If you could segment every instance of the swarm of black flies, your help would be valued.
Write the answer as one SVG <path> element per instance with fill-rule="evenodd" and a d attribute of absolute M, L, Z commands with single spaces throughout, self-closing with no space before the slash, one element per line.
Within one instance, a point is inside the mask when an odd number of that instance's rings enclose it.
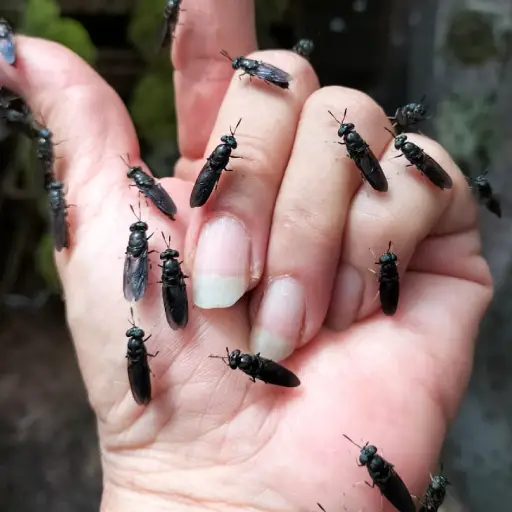
<path fill-rule="evenodd" d="M 218 358 L 223 360 L 227 366 L 234 370 L 238 369 L 249 375 L 250 379 L 254 382 L 258 379 L 266 383 L 284 387 L 296 387 L 300 385 L 300 380 L 295 374 L 283 366 L 269 359 L 262 357 L 258 354 L 253 354 L 243 353 L 239 350 L 234 350 L 230 353 L 226 346 L 226 356 L 209 355 L 210 358 Z"/>
<path fill-rule="evenodd" d="M 67 211 L 69 207 L 66 202 L 64 188 L 64 184 L 61 182 L 53 179 L 47 184 L 49 207 L 50 205 L 50 222 L 52 234 L 53 236 L 55 249 L 59 252 L 65 248 L 69 248 L 69 228 L 67 220 Z"/>
<path fill-rule="evenodd" d="M 162 272 L 161 276 L 162 292 L 162 297 L 167 321 L 170 327 L 175 330 L 186 327 L 188 320 L 188 300 L 185 279 L 188 278 L 181 270 L 181 264 L 183 263 L 178 260 L 179 256 L 179 252 L 170 248 L 170 236 L 168 242 L 162 232 L 162 236 L 167 247 L 160 255 Z"/>
<path fill-rule="evenodd" d="M 419 512 L 437 512 L 443 503 L 446 495 L 446 489 L 448 485 L 451 485 L 447 478 L 440 474 L 441 475 L 431 476 L 431 481 L 424 496 L 420 499 L 421 507 Z M 441 471 L 442 473 L 442 466 Z"/>
<path fill-rule="evenodd" d="M 174 221 L 174 217 L 177 213 L 177 208 L 174 202 L 161 184 L 157 183 L 155 179 L 144 171 L 141 166 L 130 166 L 130 164 L 121 157 L 121 158 L 128 168 L 127 175 L 134 183 L 130 186 L 138 188 L 139 192 L 151 200 L 158 209 Z"/>
<path fill-rule="evenodd" d="M 303 38 L 299 40 L 294 46 L 292 50 L 294 52 L 308 60 L 314 50 L 314 44 L 312 40 Z"/>
<path fill-rule="evenodd" d="M 247 74 L 251 77 L 255 77 L 261 79 L 267 83 L 272 84 L 282 89 L 288 89 L 292 78 L 289 74 L 279 68 L 270 64 L 241 56 L 233 58 L 224 50 L 222 50 L 221 54 L 231 61 L 233 69 L 237 70 L 241 69 L 244 72 L 238 77 L 240 78 Z"/>
<path fill-rule="evenodd" d="M 419 103 L 410 103 L 404 106 L 398 107 L 395 113 L 395 115 L 388 118 L 392 123 L 396 134 L 399 134 L 417 124 L 427 119 L 428 118 L 426 105 L 424 104 L 425 96 L 423 96 Z"/>
<path fill-rule="evenodd" d="M 16 48 L 15 41 L 12 28 L 8 21 L 3 18 L 0 18 L 0 55 L 8 64 L 13 65 L 16 63 Z"/>
<path fill-rule="evenodd" d="M 374 263 L 381 266 L 378 276 L 379 286 L 379 296 L 383 313 L 389 316 L 394 315 L 397 309 L 399 297 L 399 275 L 397 265 L 397 257 L 395 253 L 391 252 L 391 247 L 392 243 L 390 240 L 388 250 Z"/>
<path fill-rule="evenodd" d="M 475 193 L 480 203 L 486 206 L 488 210 L 499 218 L 501 218 L 502 214 L 501 205 L 499 200 L 494 193 L 487 175 L 489 170 L 486 170 L 474 179 L 468 178 L 469 183 L 471 188 Z"/>
<path fill-rule="evenodd" d="M 159 40 L 159 48 L 161 49 L 172 44 L 179 19 L 180 7 L 182 0 L 167 0 L 167 2 L 164 11 L 164 19 L 162 23 Z"/>
<path fill-rule="evenodd" d="M 148 224 L 141 220 L 141 215 L 137 216 L 131 204 L 130 207 L 132 211 L 138 220 L 130 225 L 130 233 L 125 255 L 125 259 L 123 275 L 123 288 L 124 296 L 127 301 L 138 301 L 144 296 L 147 286 L 149 270 L 149 260 L 148 241 L 153 234 L 147 236 Z"/>
<path fill-rule="evenodd" d="M 344 140 L 338 144 L 346 146 L 348 155 L 354 162 L 360 171 L 363 177 L 376 191 L 385 192 L 388 190 L 388 182 L 384 173 L 378 160 L 371 150 L 369 146 L 356 130 L 354 124 L 345 122 L 347 110 L 346 108 L 341 123 L 330 110 L 329 113 L 339 125 L 338 136 Z"/>
<path fill-rule="evenodd" d="M 151 335 L 145 338 L 145 331 L 135 325 L 133 318 L 133 311 L 131 307 L 131 318 L 130 322 L 132 327 L 126 331 L 126 335 L 129 339 L 127 345 L 127 354 L 126 352 L 128 377 L 132 394 L 135 401 L 138 405 L 147 405 L 151 400 L 151 381 L 150 377 L 151 371 L 148 362 L 148 357 L 154 357 L 158 355 L 158 351 L 154 354 L 148 353 L 145 344 L 151 337 Z"/>
<path fill-rule="evenodd" d="M 395 136 L 391 131 L 386 128 L 387 131 L 392 134 L 395 139 L 394 145 L 397 150 L 401 150 L 402 154 L 409 162 L 408 167 L 415 167 L 423 174 L 437 187 L 441 189 L 451 189 L 453 185 L 452 179 L 446 171 L 431 157 L 422 149 L 414 143 L 407 140 L 407 135 L 403 134 Z"/>
<path fill-rule="evenodd" d="M 221 143 L 216 147 L 208 158 L 197 178 L 191 193 L 190 200 L 190 204 L 191 208 L 203 206 L 206 203 L 217 184 L 223 171 L 232 171 L 226 168 L 230 158 L 240 158 L 242 157 L 232 155 L 232 151 L 237 148 L 237 141 L 235 137 L 235 133 L 242 119 L 240 119 L 233 131 L 230 127 L 230 135 L 225 135 L 221 137 Z"/>
<path fill-rule="evenodd" d="M 377 448 L 367 443 L 363 446 L 358 445 L 346 435 L 342 435 L 360 449 L 359 466 L 366 466 L 372 482 L 371 488 L 377 486 L 384 497 L 400 512 L 415 512 L 416 508 L 413 500 L 405 484 L 398 474 L 394 469 L 394 466 L 377 454 Z"/>

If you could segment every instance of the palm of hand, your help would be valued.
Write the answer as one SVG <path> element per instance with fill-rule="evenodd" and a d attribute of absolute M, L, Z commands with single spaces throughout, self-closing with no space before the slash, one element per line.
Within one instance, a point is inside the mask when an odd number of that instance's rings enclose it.
<path fill-rule="evenodd" d="M 345 432 L 360 443 L 368 440 L 386 450 L 411 489 L 420 488 L 437 453 L 431 446 L 439 447 L 459 391 L 445 392 L 462 388 L 472 361 L 463 348 L 474 327 L 466 322 L 448 332 L 454 317 L 466 317 L 479 308 L 487 289 L 469 279 L 453 279 L 451 269 L 467 268 L 469 235 L 438 241 L 420 257 L 435 263 L 437 256 L 428 252 L 448 250 L 457 256 L 434 275 L 411 271 L 403 278 L 400 311 L 391 320 L 379 313 L 339 334 L 323 329 L 311 343 L 284 362 L 303 380 L 299 389 L 284 389 L 259 382 L 252 384 L 247 376 L 207 357 L 210 353 L 224 355 L 225 345 L 247 351 L 250 324 L 246 299 L 226 311 L 192 308 L 188 328 L 175 333 L 167 325 L 161 300 L 158 261 L 154 258 L 147 295 L 134 307 L 136 324 L 153 336 L 147 343 L 148 353 L 161 352 L 150 362 L 153 373 L 153 400 L 147 408 L 136 406 L 130 394 L 126 369 L 124 332 L 129 326 L 129 305 L 122 298 L 122 255 L 127 242 L 129 225 L 134 219 L 128 205 L 137 203 L 137 193 L 125 183 L 111 187 L 93 183 L 80 193 L 82 222 L 73 254 L 63 273 L 75 276 L 67 291 L 68 315 L 93 409 L 98 413 L 106 475 L 117 483 L 161 495 L 171 494 L 194 501 L 268 508 L 322 502 L 326 507 L 363 492 L 366 500 L 378 500 L 378 492 L 353 486 L 368 476 L 356 466 L 357 450 L 340 435 Z M 142 200 L 142 215 L 155 235 L 150 247 L 162 251 L 165 245 L 158 231 L 172 235 L 172 247 L 183 248 L 184 223 L 172 223 Z M 171 192 L 182 212 L 189 198 L 191 183 L 169 178 Z M 101 210 L 88 212 L 85 205 L 101 205 Z M 196 481 L 207 482 L 198 489 Z"/>

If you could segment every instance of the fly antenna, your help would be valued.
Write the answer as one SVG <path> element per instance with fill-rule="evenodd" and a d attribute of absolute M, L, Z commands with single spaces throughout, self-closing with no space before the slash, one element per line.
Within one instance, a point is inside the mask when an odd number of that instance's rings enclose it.
<path fill-rule="evenodd" d="M 227 51 L 223 49 L 220 53 L 231 61 L 233 60 L 231 56 L 229 55 Z"/>
<path fill-rule="evenodd" d="M 336 122 L 337 124 L 341 124 L 340 122 L 330 110 L 328 110 L 328 112 L 333 118 Z"/>
<path fill-rule="evenodd" d="M 362 447 L 356 443 L 349 437 L 345 434 L 342 434 L 343 436 L 353 444 L 359 448 L 360 449 L 362 449 Z"/>
<path fill-rule="evenodd" d="M 233 131 L 230 126 L 230 129 L 231 135 L 234 136 L 236 131 L 239 126 L 241 122 L 242 118 L 240 118 L 235 127 Z"/>

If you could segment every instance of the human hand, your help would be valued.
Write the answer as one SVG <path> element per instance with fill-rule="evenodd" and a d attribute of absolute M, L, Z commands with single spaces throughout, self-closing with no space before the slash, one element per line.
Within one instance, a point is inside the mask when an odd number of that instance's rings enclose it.
<path fill-rule="evenodd" d="M 212 310 L 193 307 L 187 329 L 175 333 L 167 326 L 160 295 L 158 268 L 153 263 L 147 295 L 135 307 L 135 322 L 152 335 L 147 351 L 161 353 L 151 360 L 153 399 L 148 408 L 135 405 L 129 389 L 125 360 L 129 307 L 122 294 L 121 275 L 129 225 L 135 220 L 128 205 L 137 203 L 137 192 L 129 188 L 125 167 L 118 155 L 130 154 L 132 164 L 138 164 L 138 144 L 129 116 L 115 92 L 76 56 L 54 43 L 19 36 L 17 69 L 0 62 L 0 83 L 22 94 L 36 113 L 40 111 L 59 144 L 56 172 L 69 188 L 72 248 L 55 255 L 66 297 L 67 315 L 91 404 L 97 415 L 104 476 L 103 511 L 226 510 L 314 510 L 318 500 L 331 512 L 345 504 L 349 510 L 380 510 L 379 491 L 354 484 L 368 478 L 366 470 L 356 467 L 357 450 L 341 436 L 345 432 L 357 442 L 372 441 L 395 466 L 413 494 L 421 494 L 436 459 L 449 422 L 454 417 L 470 373 L 474 342 L 479 323 L 491 297 L 491 277 L 480 252 L 476 207 L 461 173 L 440 145 L 424 137 L 411 135 L 454 179 L 452 191 L 435 189 L 402 159 L 396 159 L 383 110 L 364 94 L 341 87 L 318 88 L 316 76 L 307 61 L 288 52 L 262 52 L 257 56 L 289 72 L 294 78 L 290 91 L 281 91 L 249 77 L 239 80 L 219 51 L 243 55 L 256 48 L 251 0 L 225 0 L 222 10 L 210 0 L 195 1 L 181 15 L 173 55 L 181 154 L 176 177 L 161 180 L 179 207 L 176 223 L 171 222 L 150 205 L 141 212 L 153 232 L 152 249 L 165 249 L 158 231 L 172 235 L 172 247 L 183 253 L 190 294 L 205 305 L 214 298 L 228 304 L 250 289 L 233 307 Z M 294 391 L 250 382 L 247 377 L 206 356 L 224 353 L 225 345 L 279 359 L 300 348 L 284 363 L 298 374 L 303 384 Z M 337 127 L 326 110 L 342 115 L 343 109 L 379 157 L 389 181 L 389 192 L 381 195 L 362 185 L 359 173 L 336 141 Z M 191 212 L 188 205 L 192 184 L 207 156 L 241 116 L 236 160 L 205 207 Z M 383 253 L 390 239 L 401 263 L 401 298 L 396 316 L 389 318 L 379 313 L 376 278 L 366 270 L 374 261 L 369 249 Z M 204 237 L 210 246 L 196 250 L 200 229 L 207 220 L 224 216 L 240 221 L 243 231 L 228 233 L 229 219 Z M 231 278 L 229 287 L 214 279 L 215 293 L 208 292 L 208 271 Z M 270 279 L 272 291 L 259 304 Z"/>

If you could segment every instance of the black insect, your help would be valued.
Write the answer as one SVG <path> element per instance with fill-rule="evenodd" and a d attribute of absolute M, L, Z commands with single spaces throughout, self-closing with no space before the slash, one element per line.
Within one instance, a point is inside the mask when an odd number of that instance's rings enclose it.
<path fill-rule="evenodd" d="M 366 466 L 369 474 L 372 480 L 372 484 L 366 483 L 372 488 L 376 486 L 379 488 L 383 496 L 400 512 L 415 512 L 416 508 L 413 500 L 405 484 L 395 470 L 393 465 L 377 454 L 377 448 L 367 443 L 362 447 L 356 443 L 346 435 L 342 435 L 361 450 L 358 463 L 359 467 Z"/>
<path fill-rule="evenodd" d="M 296 387 L 300 385 L 300 380 L 294 373 L 281 365 L 269 359 L 261 357 L 259 353 L 255 355 L 251 354 L 243 353 L 239 350 L 235 350 L 230 353 L 226 346 L 227 357 L 210 355 L 209 358 L 220 358 L 233 370 L 240 369 L 249 376 L 253 382 L 258 379 L 268 384 L 272 384 L 285 387 Z"/>
<path fill-rule="evenodd" d="M 330 110 L 329 113 L 339 125 L 338 136 L 344 140 L 338 143 L 346 146 L 348 155 L 355 163 L 362 175 L 375 190 L 381 192 L 386 192 L 388 189 L 388 182 L 380 164 L 368 145 L 355 129 L 354 123 L 345 123 L 347 109 L 345 109 L 343 118 L 340 123 Z"/>
<path fill-rule="evenodd" d="M 172 40 L 174 37 L 175 31 L 178 24 L 179 16 L 180 11 L 181 11 L 180 7 L 182 0 L 168 0 L 164 12 L 164 18 L 159 40 L 160 44 L 160 49 L 166 46 L 171 44 Z"/>
<path fill-rule="evenodd" d="M 431 474 L 431 481 L 424 496 L 420 501 L 422 505 L 419 512 L 438 512 L 439 508 L 443 503 L 446 495 L 446 487 L 451 484 L 446 477 L 440 475 L 432 476 Z"/>
<path fill-rule="evenodd" d="M 426 105 L 424 104 L 425 96 L 423 96 L 419 103 L 410 103 L 397 109 L 394 116 L 388 118 L 393 123 L 393 127 L 397 134 L 401 133 L 405 130 L 427 119 L 428 118 Z"/>
<path fill-rule="evenodd" d="M 170 236 L 168 243 L 162 233 L 163 238 L 168 248 L 159 255 L 162 262 L 160 266 L 162 270 L 161 280 L 162 288 L 162 295 L 167 322 L 171 328 L 175 330 L 186 327 L 188 320 L 188 300 L 185 279 L 188 278 L 181 270 L 181 264 L 183 263 L 178 260 L 179 256 L 179 252 L 170 248 Z"/>
<path fill-rule="evenodd" d="M 499 200 L 493 192 L 493 190 L 489 180 L 487 177 L 488 172 L 487 170 L 475 178 L 469 180 L 471 188 L 475 191 L 480 202 L 485 205 L 487 209 L 501 219 L 502 214 L 501 205 Z"/>
<path fill-rule="evenodd" d="M 31 132 L 35 138 L 36 148 L 36 156 L 40 163 L 44 179 L 45 186 L 48 187 L 48 185 L 54 178 L 54 165 L 55 159 L 53 137 L 52 132 L 47 128 L 34 121 L 30 127 Z"/>
<path fill-rule="evenodd" d="M 126 335 L 129 339 L 127 345 L 127 351 L 126 358 L 128 359 L 127 368 L 131 391 L 135 402 L 139 405 L 147 405 L 151 400 L 151 382 L 150 377 L 151 371 L 148 362 L 148 357 L 154 357 L 159 354 L 158 350 L 155 354 L 149 354 L 144 343 L 152 337 L 150 335 L 144 339 L 145 333 L 142 329 L 136 326 L 133 320 L 133 310 L 130 308 L 132 319 L 130 322 L 132 327 L 126 331 Z"/>
<path fill-rule="evenodd" d="M 69 227 L 67 221 L 67 211 L 69 207 L 66 202 L 64 189 L 64 185 L 62 182 L 55 180 L 51 180 L 48 184 L 47 188 L 48 192 L 48 197 L 50 209 L 50 221 L 52 234 L 53 236 L 55 249 L 59 252 L 65 248 L 69 248 Z"/>
<path fill-rule="evenodd" d="M 390 316 L 394 315 L 397 309 L 399 297 L 399 275 L 397 267 L 397 258 L 396 254 L 390 251 L 392 243 L 390 240 L 388 250 L 374 263 L 380 266 L 380 271 L 378 276 L 379 284 L 379 293 L 382 311 L 387 315 Z"/>
<path fill-rule="evenodd" d="M 149 271 L 148 250 L 148 241 L 153 234 L 147 236 L 148 225 L 140 219 L 142 217 L 136 215 L 133 206 L 129 205 L 138 220 L 130 225 L 130 234 L 128 244 L 126 250 L 123 277 L 123 286 L 124 296 L 127 301 L 137 301 L 143 297 L 146 291 Z"/>
<path fill-rule="evenodd" d="M 139 191 L 152 201 L 155 206 L 163 213 L 170 217 L 174 221 L 174 217 L 177 213 L 177 208 L 174 202 L 162 186 L 150 175 L 143 171 L 142 167 L 138 166 L 132 167 L 121 157 L 123 161 L 129 168 L 127 172 L 128 178 L 132 179 L 134 184 L 129 186 L 136 186 Z"/>
<path fill-rule="evenodd" d="M 206 203 L 217 184 L 223 171 L 232 171 L 226 168 L 230 158 L 242 158 L 240 157 L 231 155 L 232 151 L 237 148 L 237 141 L 235 137 L 235 133 L 241 121 L 241 118 L 236 125 L 234 130 L 230 129 L 230 135 L 225 135 L 221 137 L 222 144 L 220 144 L 216 147 L 208 158 L 197 178 L 191 193 L 190 200 L 190 204 L 191 208 L 203 206 Z"/>
<path fill-rule="evenodd" d="M 394 146 L 397 150 L 401 150 L 403 156 L 411 163 L 407 167 L 415 166 L 422 173 L 436 186 L 441 189 L 451 189 L 453 185 L 452 179 L 449 175 L 437 162 L 414 143 L 407 140 L 407 135 L 401 134 L 395 137 L 393 133 L 386 128 L 395 138 Z"/>
<path fill-rule="evenodd" d="M 256 77 L 266 82 L 266 83 L 275 85 L 283 89 L 288 89 L 292 78 L 288 73 L 270 64 L 240 56 L 233 59 L 225 50 L 221 50 L 221 54 L 232 61 L 232 67 L 236 70 L 241 69 L 245 72 L 238 77 L 241 79 L 241 77 L 247 74 L 251 77 Z"/>
<path fill-rule="evenodd" d="M 300 39 L 297 43 L 292 50 L 296 53 L 309 60 L 309 58 L 314 50 L 314 44 L 312 40 L 308 39 Z"/>
<path fill-rule="evenodd" d="M 16 61 L 16 50 L 14 37 L 12 28 L 10 24 L 4 18 L 0 18 L 0 54 L 5 61 L 10 65 L 14 65 Z"/>

